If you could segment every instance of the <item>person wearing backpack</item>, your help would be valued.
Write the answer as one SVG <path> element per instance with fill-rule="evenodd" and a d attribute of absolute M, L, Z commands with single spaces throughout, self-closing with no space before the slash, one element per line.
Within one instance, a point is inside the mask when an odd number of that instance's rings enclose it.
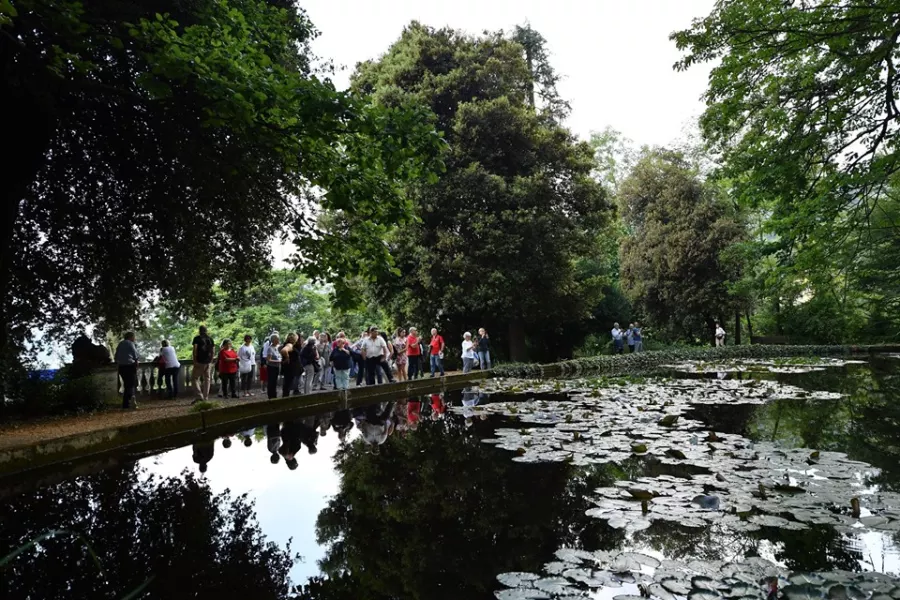
<path fill-rule="evenodd" d="M 213 361 L 215 352 L 215 345 L 214 340 L 208 335 L 206 326 L 200 326 L 198 335 L 193 339 L 192 346 L 193 350 L 192 355 L 193 366 L 192 371 L 192 383 L 197 391 L 198 397 L 191 403 L 194 404 L 200 401 L 208 400 L 210 384 L 210 367 Z"/>

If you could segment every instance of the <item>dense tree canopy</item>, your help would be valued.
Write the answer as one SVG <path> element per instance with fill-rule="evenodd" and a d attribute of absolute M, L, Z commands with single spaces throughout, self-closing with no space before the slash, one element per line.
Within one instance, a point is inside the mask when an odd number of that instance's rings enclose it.
<path fill-rule="evenodd" d="M 153 2 L 20 0 L 0 4 L 0 53 L 4 107 L 19 134 L 6 136 L 0 280 L 9 300 L 0 307 L 3 352 L 19 355 L 34 327 L 52 327 L 59 333 L 74 325 L 96 323 L 102 328 L 122 329 L 133 324 L 145 298 L 157 295 L 186 315 L 203 312 L 215 281 L 227 292 L 241 291 L 269 267 L 271 238 L 288 227 L 297 241 L 316 238 L 316 264 L 375 271 L 389 267 L 389 255 L 373 230 L 408 219 L 409 207 L 398 182 L 429 174 L 440 139 L 431 124 L 406 105 L 372 105 L 362 96 L 336 91 L 331 83 L 312 75 L 307 44 L 316 33 L 306 16 L 286 0 L 157 0 Z M 309 201 L 312 196 L 322 207 L 337 211 L 350 209 L 371 228 L 348 231 L 343 239 L 317 234 Z M 343 260 L 347 243 L 361 252 L 352 265 Z"/>
<path fill-rule="evenodd" d="M 559 330 L 565 322 L 587 317 L 587 298 L 599 296 L 601 290 L 594 279 L 577 280 L 573 265 L 575 257 L 590 254 L 595 246 L 595 232 L 606 222 L 608 206 L 603 188 L 590 176 L 594 165 L 590 146 L 579 142 L 555 120 L 561 108 L 540 47 L 541 37 L 520 30 L 515 38 L 531 45 L 530 49 L 498 32 L 474 38 L 448 29 L 437 30 L 413 22 L 380 60 L 359 65 L 352 87 L 371 94 L 387 107 L 414 101 L 431 108 L 434 121 L 447 140 L 446 171 L 436 183 L 410 187 L 420 219 L 398 228 L 391 241 L 400 276 L 380 284 L 376 295 L 401 319 L 427 327 L 433 323 L 451 326 L 453 337 L 482 324 L 509 341 L 514 358 L 524 358 L 526 332 L 534 335 L 538 346 Z"/>
<path fill-rule="evenodd" d="M 671 35 L 685 56 L 675 67 L 684 69 L 701 62 L 715 61 L 706 95 L 707 108 L 700 122 L 703 134 L 720 159 L 720 177 L 735 199 L 759 216 L 758 244 L 748 255 L 759 259 L 754 268 L 757 308 L 762 311 L 761 326 L 800 341 L 854 341 L 866 338 L 894 339 L 900 332 L 900 308 L 896 304 L 897 270 L 886 266 L 899 253 L 897 178 L 900 165 L 897 61 L 900 50 L 900 4 L 894 0 L 809 2 L 804 0 L 719 0 L 709 16 L 694 21 L 691 28 Z"/>
<path fill-rule="evenodd" d="M 623 218 L 631 233 L 621 245 L 621 270 L 625 289 L 649 320 L 659 327 L 667 327 L 675 337 L 705 339 L 714 321 L 734 313 L 735 301 L 729 293 L 728 283 L 737 279 L 736 265 L 723 260 L 722 252 L 743 238 L 744 229 L 726 205 L 717 198 L 715 188 L 701 181 L 680 153 L 663 150 L 645 152 L 620 187 L 618 195 Z"/>

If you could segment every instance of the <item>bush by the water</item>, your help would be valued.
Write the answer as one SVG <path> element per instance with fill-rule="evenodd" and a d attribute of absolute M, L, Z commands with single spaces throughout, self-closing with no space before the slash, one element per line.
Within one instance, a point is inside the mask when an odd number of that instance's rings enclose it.
<path fill-rule="evenodd" d="M 686 348 L 616 355 L 604 355 L 580 358 L 551 364 L 512 364 L 495 367 L 491 373 L 496 377 L 532 378 L 577 375 L 584 373 L 602 373 L 615 374 L 638 373 L 655 369 L 667 364 L 688 360 L 703 361 L 730 359 L 772 358 L 792 356 L 828 356 L 875 352 L 897 351 L 900 346 L 866 345 L 737 345 L 721 347 Z"/>
<path fill-rule="evenodd" d="M 68 368 L 58 370 L 51 379 L 32 376 L 25 378 L 16 389 L 13 395 L 5 400 L 3 414 L 7 416 L 35 416 L 84 413 L 102 409 L 105 405 L 105 398 L 102 390 L 94 378 L 89 376 L 71 377 Z"/>

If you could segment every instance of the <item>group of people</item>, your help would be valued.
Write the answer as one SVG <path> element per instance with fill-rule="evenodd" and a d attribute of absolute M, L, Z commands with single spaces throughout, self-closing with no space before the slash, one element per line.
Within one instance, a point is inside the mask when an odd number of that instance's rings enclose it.
<path fill-rule="evenodd" d="M 327 332 L 314 331 L 308 338 L 303 332 L 282 335 L 275 331 L 267 338 L 258 354 L 251 335 L 246 335 L 238 347 L 228 338 L 217 345 L 203 325 L 192 341 L 191 383 L 197 394 L 194 403 L 208 400 L 214 371 L 220 381 L 219 398 L 252 397 L 256 371 L 270 399 L 276 398 L 280 387 L 282 396 L 308 394 L 315 390 L 348 389 L 353 378 L 360 387 L 364 379 L 367 385 L 421 378 L 429 371 L 432 377 L 445 376 L 444 357 L 447 347 L 444 339 L 434 327 L 428 340 L 415 329 L 398 329 L 390 336 L 374 325 L 364 331 L 353 341 L 342 330 L 333 337 Z M 136 408 L 137 368 L 139 362 L 134 333 L 128 332 L 116 350 L 116 360 L 123 385 L 123 408 Z M 484 369 L 491 368 L 490 338 L 485 328 L 480 328 L 477 337 L 466 331 L 460 347 L 463 372 L 468 373 L 477 365 Z M 179 392 L 179 375 L 181 367 L 174 348 L 164 339 L 155 361 L 168 398 L 175 398 Z"/>
<path fill-rule="evenodd" d="M 642 328 L 640 322 L 629 323 L 628 329 L 622 329 L 618 323 L 614 323 L 611 333 L 613 344 L 613 350 L 615 354 L 621 354 L 625 352 L 626 344 L 630 352 L 643 352 L 643 341 Z"/>
<path fill-rule="evenodd" d="M 378 454 L 381 446 L 393 435 L 402 435 L 417 430 L 422 421 L 440 421 L 447 417 L 449 405 L 443 394 L 436 393 L 425 396 L 400 400 L 396 402 L 383 402 L 363 407 L 341 410 L 265 426 L 265 436 L 271 464 L 279 464 L 282 460 L 291 471 L 298 467 L 298 458 L 305 447 L 308 454 L 313 455 L 318 453 L 318 441 L 332 430 L 342 444 L 347 442 L 350 432 L 355 428 L 369 453 Z M 462 393 L 463 416 L 465 427 L 471 427 L 476 419 L 476 406 L 486 395 L 473 388 L 465 388 Z M 207 471 L 207 466 L 214 456 L 215 440 L 207 440 L 193 444 L 193 459 L 202 474 Z M 233 445 L 232 437 L 236 437 L 245 447 L 252 447 L 257 434 L 255 428 L 222 438 L 222 446 L 227 449 Z M 481 413 L 480 418 L 486 418 L 486 413 Z"/>

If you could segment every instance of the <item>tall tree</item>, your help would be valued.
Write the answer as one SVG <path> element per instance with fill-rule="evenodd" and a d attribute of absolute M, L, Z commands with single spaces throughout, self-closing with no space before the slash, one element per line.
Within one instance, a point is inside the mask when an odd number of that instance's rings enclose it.
<path fill-rule="evenodd" d="M 332 84 L 311 74 L 308 43 L 316 33 L 306 16 L 286 0 L 157 0 L 150 2 L 47 0 L 0 2 L 0 61 L 4 107 L 22 134 L 6 136 L 0 243 L 0 285 L 10 299 L 0 305 L 0 346 L 7 357 L 20 354 L 36 327 L 66 334 L 74 324 L 98 323 L 97 331 L 126 328 L 135 321 L 144 298 L 157 294 L 185 313 L 199 313 L 210 299 L 214 281 L 229 293 L 243 290 L 269 268 L 269 241 L 286 227 L 293 227 L 293 238 L 315 235 L 315 224 L 299 199 L 311 198 L 326 209 L 353 209 L 356 218 L 375 227 L 408 219 L 409 206 L 397 182 L 421 176 L 429 170 L 439 139 L 429 122 L 401 105 L 375 106 L 356 94 L 336 92 Z M 367 251 L 352 268 L 385 269 L 390 259 L 383 246 L 364 229 L 344 240 L 317 235 L 317 262 L 347 266 L 336 260 L 347 241 Z"/>
<path fill-rule="evenodd" d="M 449 29 L 433 29 L 413 22 L 380 60 L 358 65 L 352 87 L 371 94 L 387 107 L 414 100 L 429 107 L 447 142 L 446 171 L 437 183 L 409 186 L 420 219 L 397 229 L 391 243 L 399 275 L 379 285 L 377 295 L 401 319 L 426 327 L 439 322 L 454 339 L 467 328 L 483 325 L 508 341 L 512 360 L 525 359 L 527 333 L 537 349 L 566 322 L 587 316 L 586 299 L 601 292 L 593 282 L 575 280 L 574 257 L 589 252 L 595 243 L 594 233 L 607 221 L 608 206 L 603 188 L 590 176 L 594 165 L 590 146 L 577 140 L 555 120 L 556 95 L 553 78 L 529 69 L 524 46 L 500 33 L 471 37 Z M 529 34 L 533 69 L 541 61 L 540 37 Z M 546 110 L 532 105 L 529 90 L 535 86 Z"/>
<path fill-rule="evenodd" d="M 721 253 L 743 238 L 744 230 L 728 206 L 716 197 L 716 188 L 701 182 L 681 153 L 658 149 L 645 152 L 618 191 L 623 218 L 630 231 L 621 248 L 621 272 L 625 290 L 654 325 L 667 328 L 673 336 L 705 339 L 710 333 L 713 322 L 734 314 L 735 300 L 730 296 L 728 285 L 739 277 L 734 264 L 723 260 Z"/>

